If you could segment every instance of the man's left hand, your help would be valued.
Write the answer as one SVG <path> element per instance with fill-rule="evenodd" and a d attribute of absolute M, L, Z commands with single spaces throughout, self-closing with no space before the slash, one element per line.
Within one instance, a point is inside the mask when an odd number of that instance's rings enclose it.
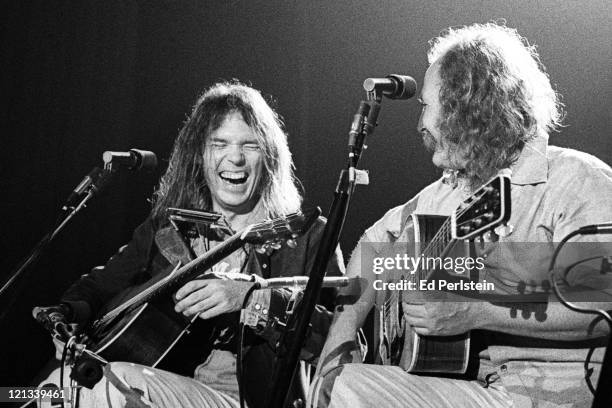
<path fill-rule="evenodd" d="M 199 317 L 203 319 L 209 319 L 224 313 L 234 312 L 240 310 L 248 289 L 255 283 L 251 282 L 217 279 L 198 279 L 189 282 L 182 287 L 176 292 L 175 297 L 177 301 L 175 305 L 175 311 L 189 317 L 199 314 Z"/>
<path fill-rule="evenodd" d="M 402 305 L 405 319 L 414 329 L 419 335 L 445 336 L 461 334 L 478 327 L 482 314 L 482 302 L 468 301 L 461 302 L 451 301 L 426 301 L 421 303 L 411 302 L 403 302 Z"/>

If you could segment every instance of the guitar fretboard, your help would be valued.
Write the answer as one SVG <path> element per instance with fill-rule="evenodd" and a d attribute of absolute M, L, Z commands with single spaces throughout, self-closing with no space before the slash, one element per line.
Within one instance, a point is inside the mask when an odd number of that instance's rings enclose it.
<path fill-rule="evenodd" d="M 443 258 L 450 250 L 457 241 L 453 238 L 451 227 L 451 217 L 447 217 L 441 227 L 422 252 L 422 255 L 427 258 Z M 427 279 L 430 271 L 420 268 L 416 274 L 414 275 L 418 281 Z"/>

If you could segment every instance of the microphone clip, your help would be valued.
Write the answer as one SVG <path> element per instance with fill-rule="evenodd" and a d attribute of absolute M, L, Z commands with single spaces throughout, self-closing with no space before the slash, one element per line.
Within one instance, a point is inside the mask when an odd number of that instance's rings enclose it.
<path fill-rule="evenodd" d="M 70 194 L 66 200 L 66 202 L 62 208 L 65 211 L 79 207 L 84 197 L 97 194 L 99 193 L 107 186 L 111 176 L 111 171 L 105 168 L 101 169 L 98 167 L 94 167 L 82 180 L 74 189 Z"/>
<path fill-rule="evenodd" d="M 157 157 L 153 152 L 139 149 L 131 149 L 127 152 L 105 151 L 103 154 L 104 168 L 108 170 L 114 170 L 119 166 L 127 167 L 130 170 L 154 170 L 157 166 Z"/>

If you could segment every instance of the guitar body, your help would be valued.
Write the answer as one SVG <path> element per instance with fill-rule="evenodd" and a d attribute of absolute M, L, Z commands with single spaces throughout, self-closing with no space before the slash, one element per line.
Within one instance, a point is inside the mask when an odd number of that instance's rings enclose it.
<path fill-rule="evenodd" d="M 126 361 L 164 369 L 187 376 L 192 376 L 195 368 L 208 354 L 212 348 L 212 340 L 220 330 L 238 323 L 238 313 L 224 314 L 205 321 L 196 317 L 193 321 L 174 311 L 173 293 L 187 282 L 196 279 L 214 279 L 219 277 L 215 274 L 204 274 L 211 267 L 247 243 L 253 245 L 279 247 L 283 240 L 295 238 L 307 232 L 322 211 L 317 208 L 304 213 L 297 213 L 251 225 L 244 230 L 233 235 L 203 254 L 185 264 L 158 274 L 145 283 L 129 288 L 112 299 L 104 308 L 101 315 L 85 332 L 87 347 L 108 361 Z"/>
<path fill-rule="evenodd" d="M 192 376 L 195 368 L 203 359 L 210 350 L 205 349 L 209 343 L 207 339 L 213 334 L 214 326 L 209 322 L 198 319 L 192 324 L 189 319 L 173 311 L 174 303 L 170 296 L 146 303 L 133 310 L 129 310 L 112 320 L 94 326 L 87 334 L 89 339 L 87 347 L 108 361 L 126 361 L 165 369 L 183 375 Z M 125 298 L 124 294 L 114 300 L 112 304 L 117 304 L 117 300 Z"/>
<path fill-rule="evenodd" d="M 375 343 L 378 347 L 375 359 L 382 364 L 399 365 L 408 372 L 464 374 L 468 367 L 470 344 L 470 333 L 451 336 L 420 336 L 410 327 L 406 327 L 402 309 L 402 297 L 418 295 L 418 290 L 420 282 L 436 281 L 443 279 L 449 281 L 470 280 L 479 281 L 468 274 L 457 275 L 454 271 L 445 271 L 440 260 L 438 265 L 433 264 L 434 270 L 427 270 L 429 263 L 424 266 L 420 261 L 416 270 L 389 271 L 387 282 L 413 282 L 413 290 L 383 290 L 377 291 L 375 300 L 376 310 L 374 322 Z M 511 212 L 510 189 L 510 178 L 504 174 L 499 174 L 477 190 L 454 211 L 450 217 L 412 214 L 404 233 L 409 246 L 405 249 L 406 255 L 428 259 L 454 259 L 470 256 L 470 240 L 508 222 Z M 452 301 L 453 294 L 448 294 L 448 301 Z M 471 296 L 466 290 L 461 296 Z"/>
<path fill-rule="evenodd" d="M 410 326 L 406 327 L 401 304 L 402 300 L 401 291 L 386 291 L 377 291 L 377 312 L 374 319 L 374 325 L 378 340 L 379 349 L 376 355 L 379 363 L 383 364 L 398 365 L 408 372 L 419 373 L 452 373 L 461 374 L 466 372 L 468 362 L 470 341 L 469 333 L 453 336 L 422 336 L 416 333 Z M 423 249 L 428 245 L 448 217 L 431 215 L 420 215 L 412 214 L 412 223 L 408 227 L 408 236 L 412 235 L 414 254 L 421 254 Z M 394 278 L 398 281 L 402 279 L 415 280 L 414 275 L 405 273 Z M 458 245 L 453 255 L 461 257 L 462 246 Z M 445 279 L 452 280 L 452 276 L 445 276 Z M 379 305 L 388 305 L 388 307 L 379 307 Z M 439 274 L 445 272 L 435 271 Z"/>

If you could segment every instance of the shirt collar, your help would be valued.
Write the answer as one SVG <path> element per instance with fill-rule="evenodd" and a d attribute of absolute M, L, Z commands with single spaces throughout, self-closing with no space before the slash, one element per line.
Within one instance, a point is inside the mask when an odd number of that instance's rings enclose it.
<path fill-rule="evenodd" d="M 547 154 L 548 136 L 545 135 L 537 137 L 530 142 L 526 143 L 516 163 L 511 166 L 512 174 L 511 178 L 512 184 L 519 185 L 525 185 L 542 183 L 547 181 L 548 177 L 548 165 Z"/>
<path fill-rule="evenodd" d="M 545 135 L 537 137 L 530 142 L 526 143 L 517 161 L 510 168 L 512 173 L 511 178 L 511 183 L 517 185 L 526 185 L 542 183 L 547 181 L 548 177 L 548 164 L 547 155 L 548 135 Z M 457 170 L 449 169 L 445 169 L 442 178 L 442 183 L 454 188 L 461 186 L 461 178 Z"/>

